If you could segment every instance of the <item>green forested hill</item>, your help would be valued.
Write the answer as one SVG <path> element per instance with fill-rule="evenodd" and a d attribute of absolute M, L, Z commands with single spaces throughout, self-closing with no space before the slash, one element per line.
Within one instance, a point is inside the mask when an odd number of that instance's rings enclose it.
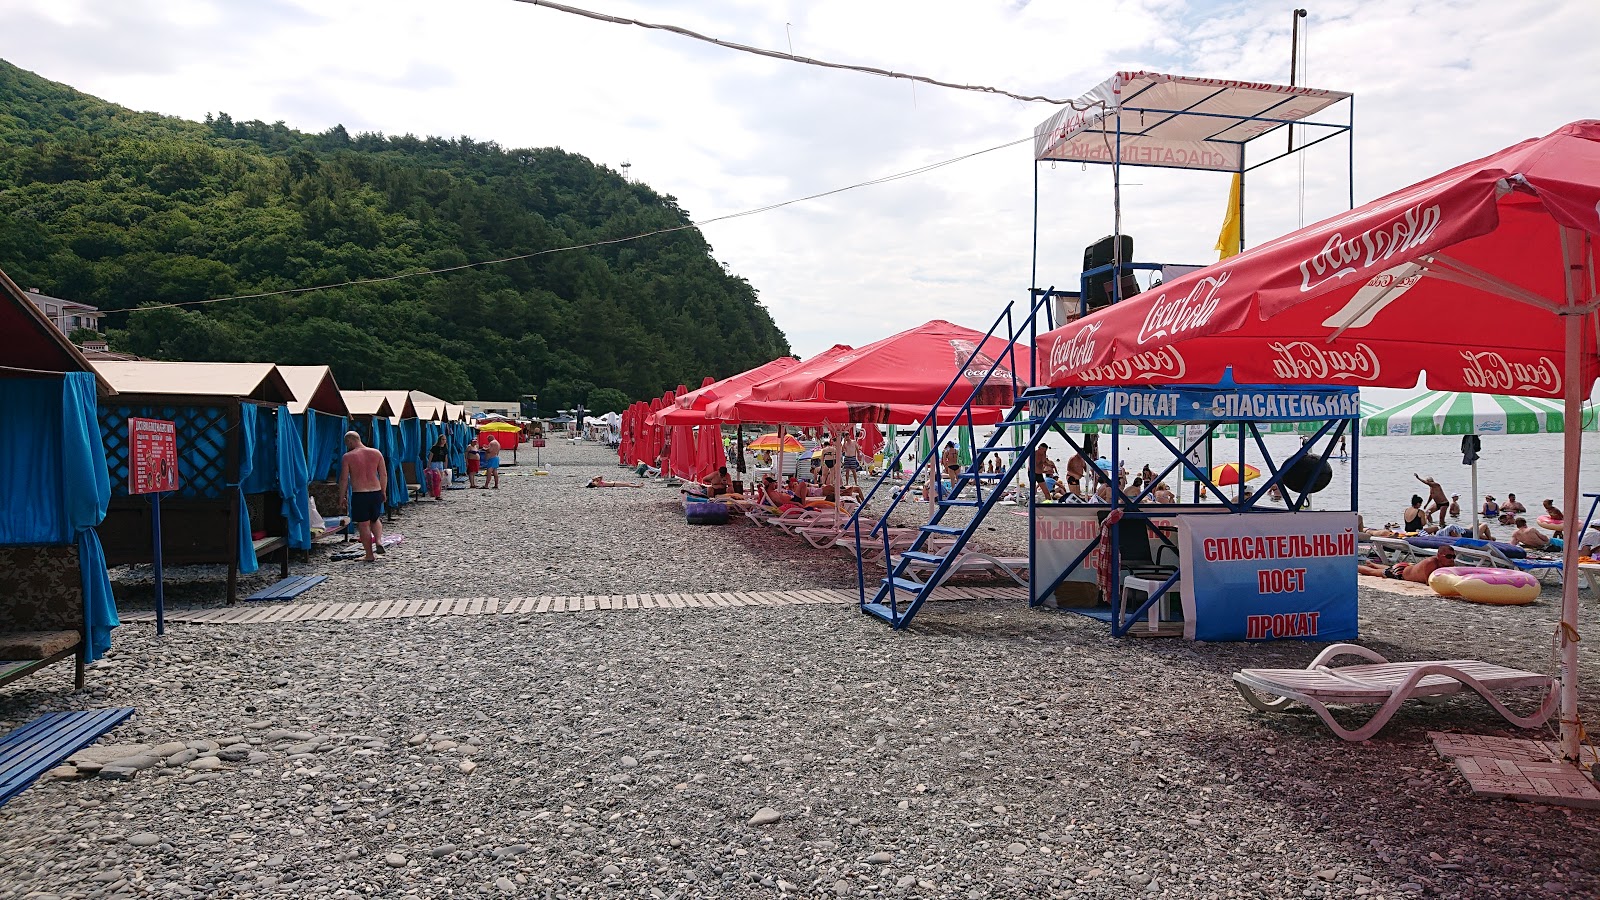
<path fill-rule="evenodd" d="M 386 276 L 628 236 L 690 221 L 672 199 L 560 149 L 514 149 L 471 140 L 347 133 L 341 126 L 317 135 L 221 114 L 202 123 L 137 112 L 98 100 L 0 61 L 0 266 L 23 286 L 112 310 Z M 605 387 L 639 398 L 710 375 L 725 376 L 788 352 L 787 344 L 747 281 L 723 270 L 698 230 L 431 276 L 292 295 L 112 316 L 114 347 L 154 358 L 329 363 L 345 388 L 414 388 L 450 398 L 540 396 L 541 410 L 614 396 Z"/>

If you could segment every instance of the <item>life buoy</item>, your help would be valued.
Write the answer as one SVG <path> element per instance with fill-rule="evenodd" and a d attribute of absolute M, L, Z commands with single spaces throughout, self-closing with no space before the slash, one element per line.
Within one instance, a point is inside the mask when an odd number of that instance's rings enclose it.
<path fill-rule="evenodd" d="M 1536 520 L 1538 525 L 1544 529 L 1559 533 L 1564 530 L 1564 520 L 1554 519 L 1547 515 L 1540 515 Z"/>
<path fill-rule="evenodd" d="M 1540 584 L 1532 574 L 1516 570 L 1481 567 L 1451 567 L 1437 569 L 1430 575 L 1428 584 L 1438 595 L 1459 598 L 1470 602 L 1494 605 L 1525 605 L 1533 602 L 1540 594 Z"/>

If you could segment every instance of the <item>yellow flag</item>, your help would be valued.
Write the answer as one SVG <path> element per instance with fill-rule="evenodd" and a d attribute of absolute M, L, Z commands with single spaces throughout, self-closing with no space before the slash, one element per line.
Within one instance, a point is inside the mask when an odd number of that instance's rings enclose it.
<path fill-rule="evenodd" d="M 1235 174 L 1232 179 L 1226 215 L 1215 247 L 1219 252 L 1219 260 L 1226 259 L 1241 252 L 1242 235 L 1241 230 L 1241 204 L 1242 174 Z"/>

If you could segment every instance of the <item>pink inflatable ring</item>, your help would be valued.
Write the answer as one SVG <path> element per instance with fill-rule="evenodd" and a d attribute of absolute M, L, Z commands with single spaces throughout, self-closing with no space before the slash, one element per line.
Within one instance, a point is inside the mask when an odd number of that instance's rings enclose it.
<path fill-rule="evenodd" d="M 1438 595 L 1459 598 L 1470 602 L 1495 605 L 1525 605 L 1533 602 L 1540 594 L 1540 584 L 1532 574 L 1516 570 L 1481 567 L 1452 567 L 1436 569 L 1430 576 L 1428 584 Z"/>
<path fill-rule="evenodd" d="M 1564 520 L 1560 519 L 1555 519 L 1547 515 L 1539 515 L 1536 520 L 1537 524 L 1544 529 L 1559 533 L 1564 530 Z"/>

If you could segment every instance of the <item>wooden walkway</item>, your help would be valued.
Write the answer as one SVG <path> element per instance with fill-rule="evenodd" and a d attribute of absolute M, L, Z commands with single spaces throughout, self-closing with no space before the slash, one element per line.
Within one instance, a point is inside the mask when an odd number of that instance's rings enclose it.
<path fill-rule="evenodd" d="M 168 610 L 164 619 L 170 623 L 203 624 L 253 624 L 311 621 L 341 621 L 410 618 L 458 615 L 520 615 L 588 611 L 818 605 L 856 605 L 858 596 L 855 590 L 815 589 L 783 591 L 686 594 L 641 594 L 492 598 L 488 597 L 378 600 L 362 602 L 259 602 L 244 606 Z M 946 587 L 935 590 L 932 601 L 974 600 L 1027 601 L 1027 589 L 1014 586 Z M 154 622 L 154 611 L 123 612 L 119 617 L 123 623 Z"/>

